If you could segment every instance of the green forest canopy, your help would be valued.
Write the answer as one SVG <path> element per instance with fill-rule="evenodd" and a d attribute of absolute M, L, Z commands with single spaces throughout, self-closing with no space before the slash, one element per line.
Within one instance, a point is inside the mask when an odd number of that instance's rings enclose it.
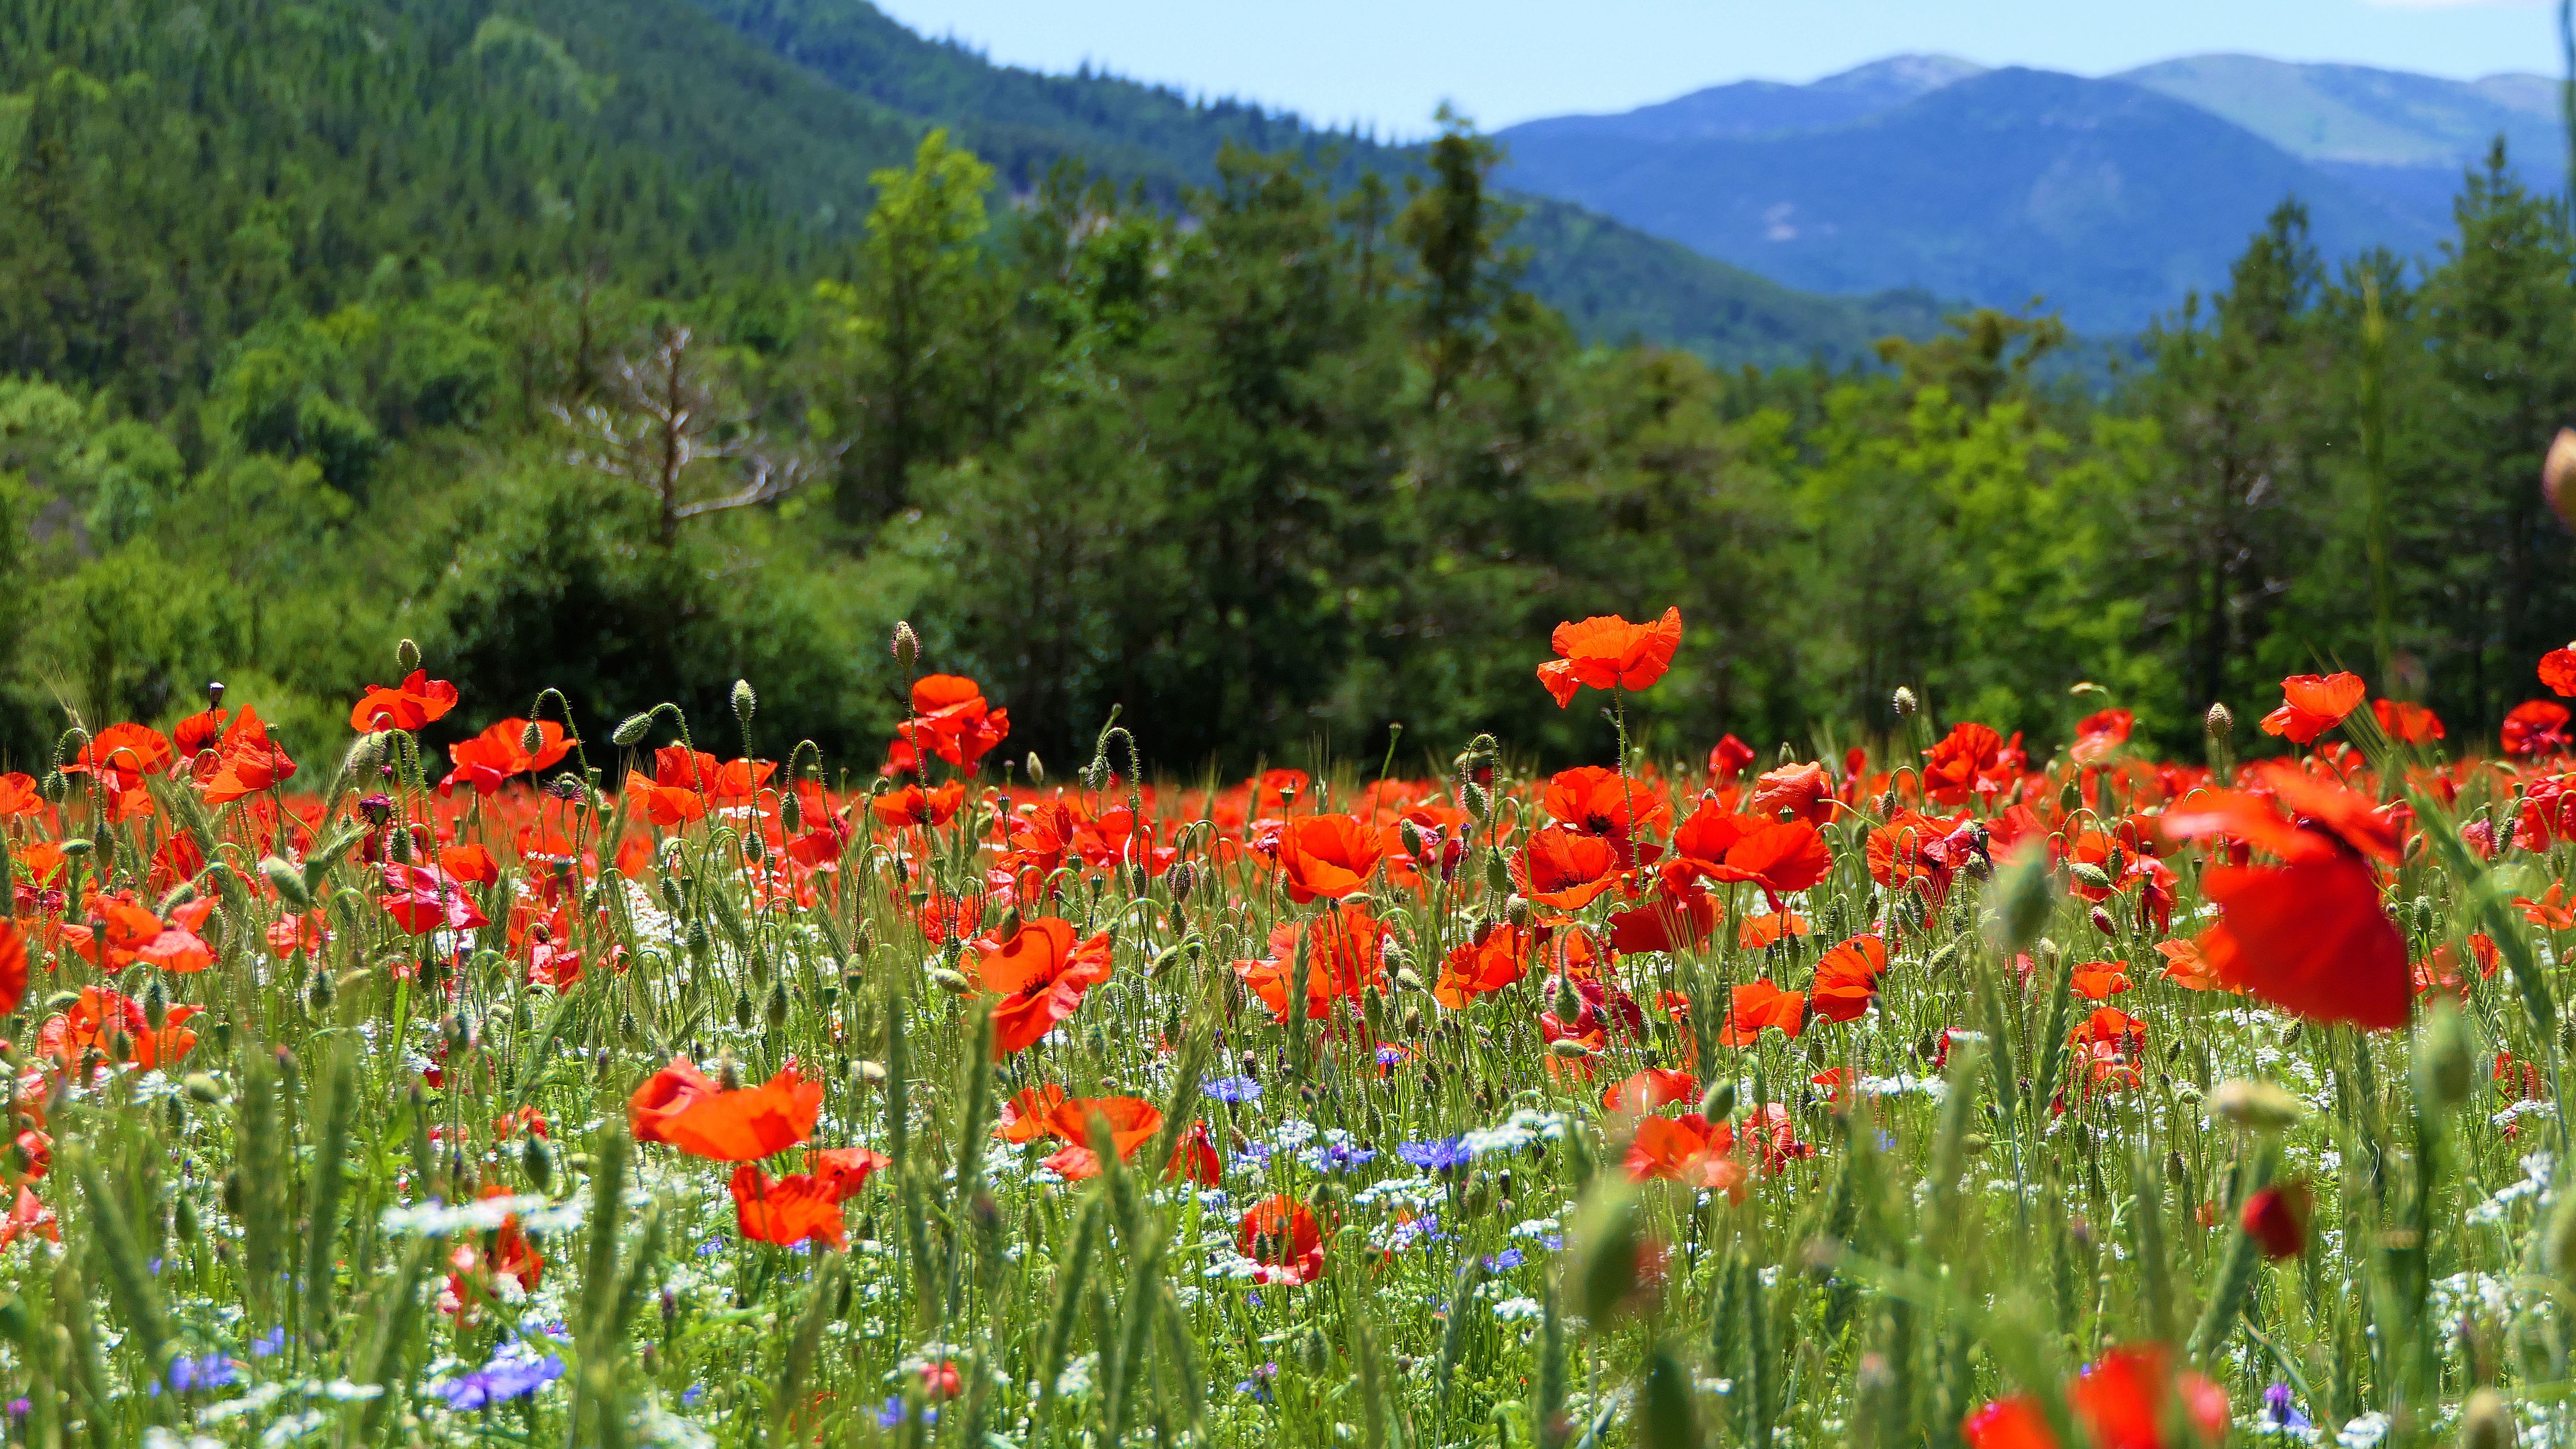
<path fill-rule="evenodd" d="M 710 720 L 738 675 L 761 687 L 764 734 L 871 752 L 898 706 L 888 630 L 912 619 L 936 667 L 975 675 L 1013 713 L 1015 751 L 1083 748 L 1112 705 L 1166 767 L 1333 753 L 1447 750 L 1484 729 L 1557 755 L 1598 751 L 1607 723 L 1554 709 L 1530 674 L 1559 618 L 1683 608 L 1684 650 L 1632 724 L 1659 749 L 1703 748 L 1725 730 L 1762 743 L 1881 727 L 1892 687 L 2047 744 L 2106 690 L 2169 748 L 2188 742 L 2213 699 L 2260 712 L 2282 675 L 2340 662 L 2480 733 L 2532 690 L 2528 661 L 2576 631 L 2567 534 L 2537 499 L 2538 455 L 2576 393 L 2568 216 L 2491 165 L 2463 177 L 2455 237 L 2435 258 L 2317 257 L 2294 199 L 2248 245 L 2223 293 L 2180 309 L 2105 392 L 2046 378 L 2065 337 L 2046 317 L 1965 316 L 1933 341 L 1888 343 L 1882 368 L 1717 369 L 1684 351 L 1591 343 L 1533 293 L 1488 142 L 1453 126 L 1408 185 L 1311 155 L 1229 149 L 1207 183 L 1159 196 L 1063 162 L 1029 188 L 859 95 L 836 117 L 720 116 L 640 63 L 603 71 L 524 18 L 459 6 L 1 4 L 0 101 L 0 753 L 38 758 L 66 717 L 168 719 L 218 677 L 305 747 L 323 744 L 403 635 L 467 690 L 466 728 L 562 688 L 588 727 L 667 698 Z M 877 172 L 863 225 L 823 228 L 729 177 L 728 148 L 806 149 L 816 167 L 853 164 L 819 140 L 840 128 L 909 163 Z M 691 402 L 685 467 L 657 465 L 675 397 Z M 2387 538 L 2387 631 L 2374 613 L 2373 527 Z"/>

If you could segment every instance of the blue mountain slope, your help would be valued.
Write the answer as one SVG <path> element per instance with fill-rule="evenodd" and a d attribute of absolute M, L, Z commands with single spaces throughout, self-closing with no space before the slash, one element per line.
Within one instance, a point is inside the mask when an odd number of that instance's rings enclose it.
<path fill-rule="evenodd" d="M 1567 199 L 1801 289 L 1856 293 L 1909 285 L 2009 308 L 2041 298 L 2083 332 L 2133 331 L 2195 289 L 2214 286 L 2266 214 L 2289 194 L 2309 204 L 2319 244 L 2331 254 L 2374 244 L 2421 251 L 2439 235 L 2439 222 L 2294 156 L 2239 125 L 2137 85 L 2010 68 L 1966 77 L 1848 124 L 1773 134 L 1662 141 L 1551 130 L 1545 122 L 1506 130 L 1510 185 Z"/>

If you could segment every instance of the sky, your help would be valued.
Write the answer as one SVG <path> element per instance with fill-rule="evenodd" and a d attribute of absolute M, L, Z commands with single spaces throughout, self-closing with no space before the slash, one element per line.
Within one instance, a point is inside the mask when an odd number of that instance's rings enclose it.
<path fill-rule="evenodd" d="M 2544 0 L 1580 0 L 875 0 L 885 12 L 927 34 L 960 38 L 1002 63 L 1065 72 L 1084 64 L 1210 97 L 1231 96 L 1297 111 L 1316 123 L 1374 125 L 1382 136 L 1419 136 L 1444 100 L 1489 130 L 1545 115 L 1622 110 L 1746 77 L 1803 82 L 1895 53 L 1939 52 L 1990 65 L 2022 64 L 2097 76 L 2175 56 L 2230 50 L 2288 60 L 2349 62 L 2467 79 L 2503 71 L 2558 73 L 2555 7 Z"/>

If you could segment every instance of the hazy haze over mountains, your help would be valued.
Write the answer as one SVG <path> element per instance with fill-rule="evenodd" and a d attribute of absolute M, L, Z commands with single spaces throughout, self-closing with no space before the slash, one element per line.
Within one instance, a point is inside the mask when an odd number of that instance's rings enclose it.
<path fill-rule="evenodd" d="M 1805 85 L 1746 80 L 1617 115 L 1555 117 L 1505 129 L 1511 185 L 1573 201 L 1798 288 L 1849 293 L 1909 285 L 2007 308 L 2041 297 L 2085 331 L 2128 331 L 2223 279 L 2226 265 L 2279 200 L 2294 194 L 2310 206 L 2318 246 L 2331 259 L 2375 245 L 2419 255 L 2439 244 L 2464 173 L 2501 134 L 2519 175 L 2555 189 L 2565 163 L 2553 81 L 2525 74 L 2456 81 L 2355 66 L 2294 64 L 2241 55 L 2173 59 L 2100 80 L 1933 56 L 1898 56 Z"/>

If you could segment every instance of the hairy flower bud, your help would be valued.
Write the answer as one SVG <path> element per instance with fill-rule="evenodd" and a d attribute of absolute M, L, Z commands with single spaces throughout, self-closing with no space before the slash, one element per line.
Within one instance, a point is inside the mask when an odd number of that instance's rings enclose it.
<path fill-rule="evenodd" d="M 2542 477 L 2544 499 L 2571 528 L 2576 528 L 2576 486 L 2571 486 L 2576 480 L 2576 430 L 2562 428 L 2553 439 L 2545 455 Z"/>
<path fill-rule="evenodd" d="M 2210 740 L 2223 742 L 2232 736 L 2234 725 L 2233 715 L 2223 702 L 2211 704 L 2205 716 L 2205 730 Z"/>
<path fill-rule="evenodd" d="M 1918 712 L 1919 702 L 1915 693 L 1910 687 L 1900 686 L 1894 690 L 1892 702 L 1894 711 L 1900 720 L 1909 720 Z"/>
<path fill-rule="evenodd" d="M 1024 762 L 1024 770 L 1032 786 L 1043 787 L 1046 779 L 1046 771 L 1041 759 L 1035 751 L 1029 751 Z"/>
<path fill-rule="evenodd" d="M 2307 1112 L 2304 1104 L 2290 1092 L 2274 1083 L 2244 1079 L 2232 1079 L 2215 1085 L 2207 1099 L 2212 1114 L 2242 1129 L 2271 1133 L 2284 1131 L 2300 1122 Z"/>
<path fill-rule="evenodd" d="M 613 743 L 621 748 L 632 747 L 646 735 L 652 722 L 652 713 L 648 711 L 632 715 L 618 725 L 611 735 Z"/>
<path fill-rule="evenodd" d="M 543 749 L 544 737 L 541 726 L 532 718 L 522 731 L 521 742 L 523 750 L 532 757 Z"/>
<path fill-rule="evenodd" d="M 757 706 L 756 693 L 746 679 L 737 679 L 732 688 L 730 699 L 732 708 L 739 721 L 747 728 L 755 715 Z"/>

